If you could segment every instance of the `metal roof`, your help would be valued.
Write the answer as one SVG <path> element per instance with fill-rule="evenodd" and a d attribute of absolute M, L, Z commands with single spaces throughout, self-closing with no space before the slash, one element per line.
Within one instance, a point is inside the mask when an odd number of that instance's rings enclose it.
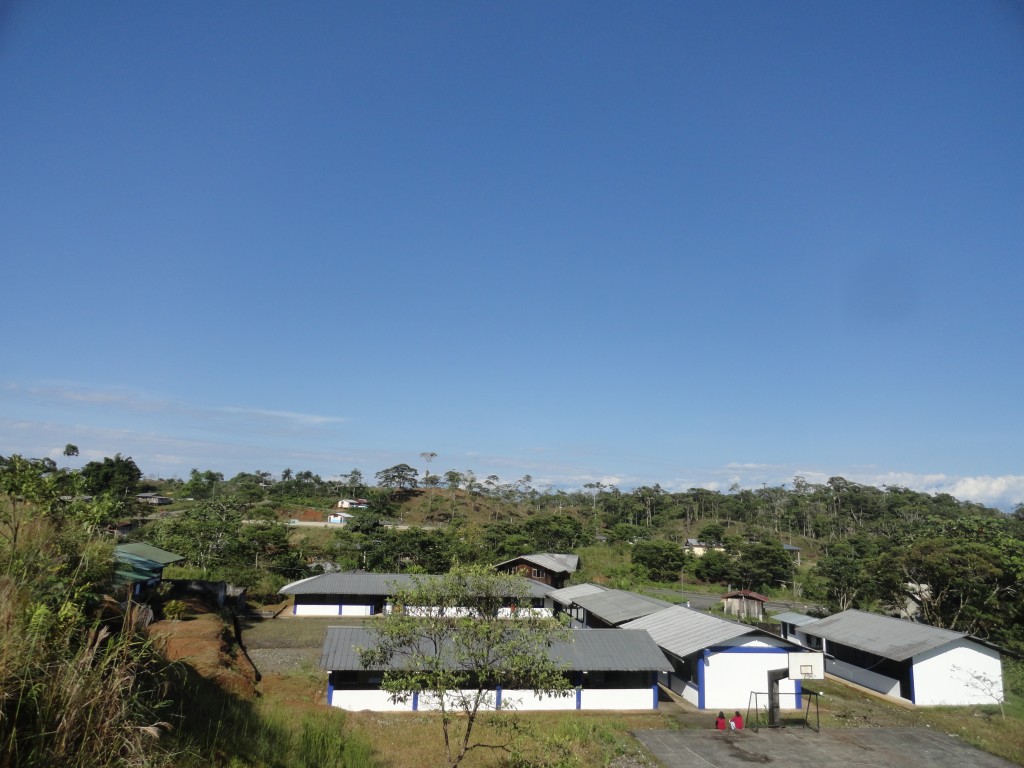
<path fill-rule="evenodd" d="M 343 572 L 318 575 L 291 583 L 281 588 L 278 594 L 295 595 L 355 595 L 381 597 L 390 597 L 395 591 L 396 585 L 403 588 L 413 587 L 416 580 L 425 581 L 443 577 L 434 575 L 422 575 L 352 572 Z M 520 577 L 530 598 L 544 598 L 549 590 L 549 586 Z"/>
<path fill-rule="evenodd" d="M 797 626 L 803 626 L 818 621 L 818 618 L 795 612 L 784 612 L 769 617 L 769 621 L 791 624 Z"/>
<path fill-rule="evenodd" d="M 851 609 L 819 620 L 805 630 L 807 634 L 897 661 L 901 661 L 969 636 L 964 633 L 886 616 Z"/>
<path fill-rule="evenodd" d="M 571 586 L 556 590 L 550 590 L 546 592 L 546 596 L 550 597 L 556 602 L 564 606 L 571 604 L 576 597 L 606 591 L 606 588 L 590 583 L 585 583 Z"/>
<path fill-rule="evenodd" d="M 757 628 L 720 618 L 682 606 L 675 606 L 624 624 L 621 629 L 642 629 L 649 632 L 659 647 L 681 658 L 708 648 L 751 635 L 768 636 L 799 649 L 800 647 Z"/>
<path fill-rule="evenodd" d="M 121 553 L 145 559 L 157 564 L 163 566 L 179 562 L 185 559 L 183 556 L 159 548 L 151 545 L 138 542 L 115 545 L 115 558 Z"/>
<path fill-rule="evenodd" d="M 403 587 L 413 586 L 413 578 L 406 574 L 358 573 L 346 572 L 323 574 L 291 583 L 281 588 L 279 594 L 299 595 L 314 594 L 361 595 L 386 597 L 394 593 L 396 585 Z M 417 578 L 431 579 L 437 577 L 421 576 Z"/>
<path fill-rule="evenodd" d="M 549 649 L 549 657 L 561 663 L 569 671 L 668 671 L 672 666 L 647 632 L 615 629 L 595 630 L 574 630 L 571 641 L 554 643 Z M 328 627 L 319 665 L 322 670 L 363 670 L 356 648 L 373 648 L 377 643 L 375 630 L 359 627 Z"/>
<path fill-rule="evenodd" d="M 550 553 L 534 553 L 536 554 L 521 555 L 497 564 L 495 567 L 500 567 L 518 561 L 524 561 L 552 572 L 563 572 L 574 573 L 578 568 L 579 556 L 574 554 Z"/>
<path fill-rule="evenodd" d="M 620 590 L 605 590 L 600 592 L 578 596 L 572 602 L 609 624 L 617 625 L 630 620 L 656 612 L 673 605 L 666 601 Z"/>

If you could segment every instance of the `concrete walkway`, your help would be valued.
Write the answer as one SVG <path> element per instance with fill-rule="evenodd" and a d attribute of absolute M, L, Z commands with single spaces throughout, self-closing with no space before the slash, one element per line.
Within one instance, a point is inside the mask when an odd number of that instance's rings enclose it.
<path fill-rule="evenodd" d="M 786 768 L 1015 768 L 1014 764 L 974 748 L 954 738 L 927 728 L 873 728 L 824 730 L 819 733 L 801 728 L 721 731 L 712 730 L 638 731 L 634 734 L 665 768 L 748 768 L 753 764 L 777 764 Z"/>

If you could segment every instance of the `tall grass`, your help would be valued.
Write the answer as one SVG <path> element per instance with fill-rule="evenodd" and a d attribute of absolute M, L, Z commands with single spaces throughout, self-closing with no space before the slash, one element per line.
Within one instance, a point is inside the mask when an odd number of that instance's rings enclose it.
<path fill-rule="evenodd" d="M 368 740 L 347 733 L 341 712 L 314 713 L 303 717 L 260 707 L 258 703 L 231 694 L 182 663 L 168 663 L 146 632 L 149 609 L 129 602 L 124 606 L 103 594 L 112 572 L 111 547 L 57 521 L 26 514 L 14 536 L 11 522 L 0 517 L 0 768 L 314 768 L 376 768 Z M 12 509 L 22 514 L 24 505 Z"/>
<path fill-rule="evenodd" d="M 363 736 L 351 733 L 346 726 L 345 713 L 340 710 L 317 711 L 298 714 L 291 709 L 241 697 L 226 691 L 213 681 L 199 675 L 187 664 L 178 664 L 173 671 L 177 703 L 174 718 L 180 725 L 173 737 L 177 752 L 176 767 L 181 768 L 205 768 L 209 766 L 288 768 L 378 768 L 370 742 Z"/>
<path fill-rule="evenodd" d="M 64 600 L 56 609 L 34 599 L 30 593 L 8 579 L 0 582 L 0 703 L 0 766 L 24 768 L 134 766 L 158 766 L 168 763 L 149 747 L 170 727 L 163 715 L 162 663 L 156 651 L 133 622 L 135 613 L 103 620 L 87 620 L 78 604 Z"/>

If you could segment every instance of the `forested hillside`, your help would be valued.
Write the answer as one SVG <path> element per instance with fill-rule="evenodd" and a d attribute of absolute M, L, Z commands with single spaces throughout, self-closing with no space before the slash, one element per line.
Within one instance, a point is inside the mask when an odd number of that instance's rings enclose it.
<path fill-rule="evenodd" d="M 695 582 L 756 589 L 819 602 L 836 611 L 853 607 L 874 610 L 908 609 L 929 623 L 968 632 L 999 642 L 1024 648 L 1024 616 L 1019 585 L 1024 582 L 1024 504 L 1011 515 L 944 494 L 932 495 L 899 487 L 874 488 L 836 477 L 820 485 L 797 478 L 785 486 L 751 489 L 666 491 L 658 485 L 625 490 L 595 482 L 575 491 L 536 487 L 529 475 L 514 481 L 452 469 L 438 475 L 403 464 L 377 471 L 372 482 L 357 469 L 328 481 L 308 471 L 242 473 L 227 480 L 215 472 L 194 470 L 187 482 L 161 485 L 165 492 L 217 504 L 217 510 L 264 510 L 267 518 L 283 518 L 304 507 L 326 512 L 341 498 L 366 499 L 369 508 L 349 510 L 356 517 L 331 538 L 291 536 L 292 549 L 269 547 L 278 576 L 295 576 L 304 567 L 365 568 L 371 570 L 444 572 L 454 563 L 492 563 L 531 551 L 579 551 L 581 547 L 597 548 L 598 556 L 585 560 L 581 576 L 628 586 L 642 581 L 677 582 L 680 577 Z M 183 546 L 197 529 L 166 522 L 144 534 L 160 544 Z M 690 556 L 684 546 L 688 538 L 719 546 L 700 558 Z M 238 535 L 230 539 L 241 548 L 257 536 L 237 525 Z M 800 548 L 800 565 L 796 564 L 783 545 Z M 196 551 L 189 559 L 202 567 L 208 556 Z M 203 520 L 223 512 L 206 511 Z"/>
<path fill-rule="evenodd" d="M 187 481 L 148 480 L 130 458 L 117 456 L 71 471 L 51 461 L 10 456 L 0 461 L 0 765 L 185 765 L 181 756 L 218 754 L 217 738 L 185 714 L 193 708 L 194 684 L 167 666 L 144 632 L 148 614 L 119 596 L 113 550 L 117 530 L 186 557 L 182 566 L 167 572 L 248 586 L 252 600 L 276 601 L 281 584 L 327 570 L 360 568 L 381 572 L 447 572 L 454 564 L 492 564 L 528 552 L 576 552 L 583 564 L 575 578 L 631 588 L 683 583 L 718 589 L 745 587 L 838 610 L 853 607 L 889 612 L 904 608 L 930 624 L 964 631 L 1024 651 L 1024 506 L 1009 515 L 983 506 L 899 488 L 872 488 L 837 478 L 815 485 L 796 478 L 790 487 L 670 492 L 658 486 L 624 490 L 595 483 L 575 491 L 535 487 L 528 476 L 513 482 L 454 471 L 422 477 L 407 464 L 380 470 L 371 483 L 357 470 L 330 481 L 304 471 L 242 473 L 228 480 L 213 471 L 194 470 Z M 361 499 L 346 526 L 289 526 L 293 519 L 324 521 L 342 498 Z M 174 502 L 154 508 L 135 499 L 141 491 L 158 491 Z M 688 539 L 701 540 L 707 553 L 696 557 Z M 299 738 L 286 729 L 276 741 Z"/>

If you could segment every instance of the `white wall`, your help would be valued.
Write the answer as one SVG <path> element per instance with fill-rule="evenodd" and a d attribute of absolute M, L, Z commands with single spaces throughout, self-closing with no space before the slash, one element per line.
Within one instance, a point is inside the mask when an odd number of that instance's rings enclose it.
<path fill-rule="evenodd" d="M 948 645 L 914 657 L 913 676 L 915 705 L 967 705 L 994 704 L 1003 699 L 1001 662 L 997 652 L 966 639 L 961 639 Z"/>
<path fill-rule="evenodd" d="M 581 709 L 588 710 L 649 710 L 654 708 L 654 692 L 653 687 L 632 689 L 583 689 L 581 699 Z"/>
<path fill-rule="evenodd" d="M 551 618 L 553 614 L 552 609 L 546 608 L 518 607 L 514 613 L 511 608 L 501 607 L 498 611 L 498 618 Z"/>
<path fill-rule="evenodd" d="M 341 606 L 337 605 L 323 604 L 295 604 L 294 607 L 293 615 L 298 616 L 336 616 L 341 615 Z"/>
<path fill-rule="evenodd" d="M 825 663 L 826 673 L 886 695 L 900 697 L 900 685 L 898 680 L 843 662 L 826 658 Z"/>
<path fill-rule="evenodd" d="M 411 699 L 403 703 L 392 702 L 388 693 L 381 690 L 363 690 L 341 689 L 333 691 L 330 702 L 332 706 L 351 711 L 365 710 L 382 712 L 391 711 L 410 711 L 412 707 Z"/>
<path fill-rule="evenodd" d="M 575 689 L 570 689 L 567 696 L 539 696 L 531 690 L 502 690 L 502 707 L 517 711 L 574 710 L 576 706 L 576 694 Z"/>
<path fill-rule="evenodd" d="M 699 692 L 697 687 L 693 684 L 687 683 L 685 688 L 682 690 L 681 694 L 685 700 L 694 706 L 699 706 Z"/>
<path fill-rule="evenodd" d="M 703 670 L 704 676 L 705 709 L 741 709 L 747 707 L 752 692 L 768 692 L 767 671 L 782 668 L 788 669 L 788 656 L 786 652 L 749 652 L 755 649 L 777 647 L 769 639 L 758 639 L 736 646 L 737 650 L 715 653 L 709 656 Z M 780 702 L 783 709 L 795 708 L 796 681 L 784 680 L 779 682 Z"/>
<path fill-rule="evenodd" d="M 373 615 L 373 606 L 367 605 L 311 604 L 296 604 L 293 615 L 298 616 L 369 616 Z"/>
<path fill-rule="evenodd" d="M 581 709 L 595 711 L 640 710 L 653 708 L 654 694 L 651 688 L 636 689 L 583 689 L 581 696 Z M 339 689 L 332 692 L 330 705 L 351 711 L 367 710 L 374 711 L 413 711 L 412 697 L 403 703 L 393 703 L 388 693 L 378 690 L 363 690 Z M 517 711 L 539 711 L 576 710 L 576 690 L 570 689 L 567 696 L 538 696 L 531 690 L 510 690 L 502 692 L 502 706 L 512 708 Z M 420 695 L 417 707 L 419 711 L 430 711 L 437 708 L 438 701 L 429 695 Z M 495 696 L 491 693 L 484 709 L 494 710 Z"/>

